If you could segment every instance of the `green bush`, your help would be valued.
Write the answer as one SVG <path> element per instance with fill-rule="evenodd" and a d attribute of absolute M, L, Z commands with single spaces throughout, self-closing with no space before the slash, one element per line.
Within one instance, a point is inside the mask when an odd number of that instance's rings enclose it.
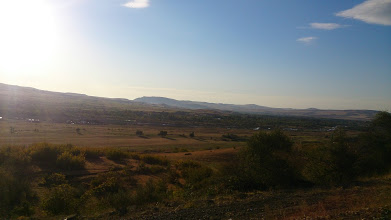
<path fill-rule="evenodd" d="M 167 187 L 167 185 L 164 181 L 160 181 L 154 182 L 150 179 L 146 184 L 145 186 L 139 186 L 136 190 L 135 195 L 133 200 L 136 205 L 142 205 L 147 203 L 158 202 L 163 200 L 169 196 L 170 192 Z"/>
<path fill-rule="evenodd" d="M 135 153 L 131 153 L 130 156 L 131 159 L 136 160 L 141 160 L 140 155 Z"/>
<path fill-rule="evenodd" d="M 175 147 L 172 151 L 173 153 L 184 152 L 189 152 L 189 150 L 185 148 L 181 148 Z"/>
<path fill-rule="evenodd" d="M 367 132 L 363 133 L 356 139 L 349 138 L 342 129 L 338 129 L 332 133 L 329 145 L 312 150 L 308 155 L 309 160 L 303 172 L 304 176 L 313 183 L 321 185 L 347 185 L 360 176 L 367 176 L 383 174 L 390 172 L 391 164 L 391 114 L 387 112 L 379 112 L 371 122 Z"/>
<path fill-rule="evenodd" d="M 143 131 L 139 130 L 137 130 L 136 133 L 137 136 L 142 136 L 143 135 Z"/>
<path fill-rule="evenodd" d="M 245 140 L 237 135 L 230 133 L 228 133 L 223 135 L 222 136 L 223 139 L 228 139 L 232 141 L 240 141 Z"/>
<path fill-rule="evenodd" d="M 129 158 L 129 154 L 126 152 L 122 151 L 118 149 L 108 149 L 110 150 L 106 150 L 105 155 L 106 153 L 107 158 L 114 161 L 121 161 L 125 159 Z"/>
<path fill-rule="evenodd" d="M 169 164 L 169 160 L 165 158 L 156 156 L 149 155 L 145 155 L 141 157 L 141 160 L 148 164 L 157 165 L 168 166 Z"/>
<path fill-rule="evenodd" d="M 135 179 L 131 176 L 132 172 L 131 170 L 130 172 L 129 167 L 123 170 L 119 171 L 113 171 L 106 173 L 104 173 L 100 174 L 91 181 L 90 186 L 90 191 L 97 196 L 101 197 L 110 194 L 115 193 L 121 190 L 126 190 L 129 188 L 131 188 L 136 185 L 137 181 L 136 179 Z"/>
<path fill-rule="evenodd" d="M 163 137 L 167 136 L 168 132 L 163 130 L 159 132 L 158 135 Z"/>
<path fill-rule="evenodd" d="M 354 150 L 356 154 L 357 160 L 355 164 L 356 171 L 362 175 L 370 176 L 373 175 L 383 174 L 391 172 L 391 114 L 387 112 L 379 112 L 371 123 L 369 129 L 369 131 L 359 136 L 359 141 Z"/>
<path fill-rule="evenodd" d="M 32 158 L 33 162 L 42 163 L 53 165 L 56 163 L 57 157 L 57 156 L 61 154 L 64 150 L 62 149 L 58 146 L 51 145 L 47 143 L 40 143 L 32 145 L 29 149 L 31 158 Z"/>
<path fill-rule="evenodd" d="M 67 182 L 65 175 L 60 173 L 52 173 L 52 174 L 47 176 L 44 180 L 45 180 L 44 185 L 48 186 L 50 187 L 60 185 L 68 183 Z"/>
<path fill-rule="evenodd" d="M 118 192 L 120 188 L 118 180 L 118 178 L 113 177 L 109 177 L 109 178 L 95 186 L 92 190 L 95 196 L 101 197 L 109 194 L 116 193 Z M 94 186 L 97 183 L 93 183 Z"/>
<path fill-rule="evenodd" d="M 249 140 L 246 148 L 242 149 L 237 161 L 237 166 L 229 166 L 229 168 L 224 171 L 229 181 L 227 183 L 230 188 L 241 190 L 263 189 L 277 187 L 288 187 L 296 184 L 298 178 L 293 168 L 288 162 L 288 156 L 292 146 L 292 141 L 285 134 L 278 130 L 270 133 L 260 132 L 252 136 Z"/>
<path fill-rule="evenodd" d="M 25 148 L 21 147 L 13 146 L 15 147 L 0 147 L 0 166 L 9 166 L 13 167 L 24 168 L 30 164 L 31 159 L 27 152 Z"/>
<path fill-rule="evenodd" d="M 189 168 L 198 168 L 202 166 L 200 163 L 192 160 L 179 160 L 175 163 L 175 167 L 179 170 L 181 170 Z"/>
<path fill-rule="evenodd" d="M 98 159 L 105 154 L 100 150 L 101 149 L 88 147 L 82 150 L 85 152 L 85 158 L 88 159 Z"/>
<path fill-rule="evenodd" d="M 345 185 L 349 183 L 356 178 L 358 174 L 354 168 L 354 164 L 356 160 L 354 153 L 351 150 L 349 146 L 349 141 L 345 133 L 342 129 L 338 129 L 333 132 L 330 141 L 328 145 L 314 149 L 307 154 L 308 162 L 304 169 L 303 174 L 308 180 L 318 185 L 334 186 L 341 185 Z"/>
<path fill-rule="evenodd" d="M 76 212 L 79 205 L 79 202 L 77 198 L 77 193 L 75 189 L 69 185 L 67 184 L 62 184 L 51 189 L 49 194 L 44 198 L 43 199 L 42 206 L 43 210 L 44 210 L 49 213 L 54 215 L 63 214 L 72 214 Z"/>
<path fill-rule="evenodd" d="M 212 169 L 197 162 L 190 160 L 183 161 L 181 160 L 176 163 L 177 168 L 180 173 L 180 177 L 181 177 L 186 181 L 186 185 L 189 189 L 194 190 L 199 189 L 206 185 L 207 185 L 208 182 L 210 177 L 212 177 L 213 173 Z M 171 179 L 173 177 L 172 173 L 171 175 Z"/>
<path fill-rule="evenodd" d="M 30 162 L 31 160 L 25 147 L 14 147 L 0 147 L 0 216 L 5 217 L 9 217 L 15 215 L 20 215 L 29 216 L 32 212 L 30 202 L 32 202 L 34 195 L 31 188 L 31 180 L 33 176 L 33 170 Z"/>
<path fill-rule="evenodd" d="M 16 175 L 8 170 L 3 169 L 3 167 L 0 167 L 0 216 L 5 217 L 9 216 L 14 209 L 16 215 L 17 213 L 27 215 L 31 214 L 30 209 L 22 209 L 27 205 L 29 208 L 29 202 L 32 200 L 33 196 L 29 179 L 20 175 Z"/>
<path fill-rule="evenodd" d="M 110 206 L 115 209 L 117 213 L 121 216 L 127 213 L 127 207 L 131 205 L 132 203 L 132 198 L 128 191 L 119 190 L 118 192 L 110 194 L 107 196 L 107 200 Z"/>
<path fill-rule="evenodd" d="M 137 168 L 137 173 L 140 174 L 148 175 L 149 174 L 158 174 L 163 172 L 167 170 L 163 167 L 159 165 L 156 165 L 146 166 L 144 162 L 142 162 L 142 164 L 141 162 Z"/>
<path fill-rule="evenodd" d="M 79 155 L 77 156 L 73 155 L 69 152 L 65 152 L 58 156 L 56 163 L 57 168 L 59 168 L 65 170 L 77 170 L 84 169 L 85 163 L 85 159 L 84 155 Z"/>

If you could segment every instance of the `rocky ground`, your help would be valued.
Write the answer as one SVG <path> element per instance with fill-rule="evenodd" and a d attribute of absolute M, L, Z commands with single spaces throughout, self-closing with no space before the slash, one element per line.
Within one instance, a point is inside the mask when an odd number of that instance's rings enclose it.
<path fill-rule="evenodd" d="M 148 220 L 161 219 L 248 219 L 391 219 L 391 178 L 385 179 L 369 180 L 355 183 L 357 184 L 346 188 L 318 189 L 285 190 L 256 192 L 250 193 L 238 193 L 212 198 L 197 200 L 193 200 L 186 202 L 169 202 L 142 208 L 138 207 L 130 207 L 128 215 L 119 217 L 112 213 L 101 218 L 108 219 L 144 219 Z"/>

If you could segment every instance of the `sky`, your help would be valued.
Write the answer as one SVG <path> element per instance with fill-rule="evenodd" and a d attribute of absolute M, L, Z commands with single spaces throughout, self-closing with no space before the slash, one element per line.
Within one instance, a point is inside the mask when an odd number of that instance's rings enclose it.
<path fill-rule="evenodd" d="M 143 96 L 160 96 L 183 100 L 201 101 L 236 104 L 255 104 L 272 107 L 298 108 L 391 110 L 391 0 L 330 0 L 326 1 L 286 0 L 139 0 L 0 0 L 0 82 L 52 91 L 80 93 L 95 96 L 132 99 Z"/>

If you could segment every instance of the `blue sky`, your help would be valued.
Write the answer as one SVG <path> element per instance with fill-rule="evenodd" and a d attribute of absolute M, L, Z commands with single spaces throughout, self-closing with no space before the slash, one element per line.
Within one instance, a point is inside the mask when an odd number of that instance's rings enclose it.
<path fill-rule="evenodd" d="M 164 96 L 176 99 L 241 104 L 256 104 L 274 107 L 341 109 L 364 109 L 391 110 L 391 0 L 330 0 L 326 1 L 280 0 L 204 0 L 194 1 L 172 0 L 50 0 L 39 0 L 33 5 L 26 0 L 6 4 L 14 0 L 3 0 L 3 7 L 10 15 L 3 15 L 0 25 L 7 26 L 8 39 L 0 37 L 0 42 L 11 49 L 0 55 L 0 82 L 64 92 L 74 92 L 107 97 L 134 98 L 142 96 Z M 9 57 L 12 48 L 17 48 L 17 55 Z M 25 36 L 15 38 L 16 34 Z M 29 5 L 29 10 L 23 11 Z"/>

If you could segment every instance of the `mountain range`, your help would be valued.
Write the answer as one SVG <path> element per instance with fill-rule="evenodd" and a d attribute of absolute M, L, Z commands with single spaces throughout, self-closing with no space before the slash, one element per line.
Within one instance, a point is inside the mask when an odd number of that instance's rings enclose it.
<path fill-rule="evenodd" d="M 253 114 L 271 115 L 288 116 L 302 116 L 324 118 L 342 119 L 363 120 L 368 120 L 374 116 L 378 112 L 373 110 L 324 110 L 313 108 L 303 109 L 281 108 L 274 108 L 256 105 L 255 104 L 239 105 L 231 104 L 211 103 L 205 102 L 185 101 L 181 101 L 173 99 L 162 97 L 143 97 L 134 99 L 134 101 L 144 103 L 159 105 L 164 105 L 172 107 L 187 109 L 204 109 L 217 110 L 242 113 Z"/>
<path fill-rule="evenodd" d="M 247 105 L 242 105 L 187 101 L 183 101 L 162 97 L 143 97 L 132 100 L 117 98 L 105 98 L 73 93 L 65 93 L 46 91 L 33 88 L 4 84 L 0 83 L 0 117 L 7 118 L 39 118 L 42 120 L 63 121 L 68 118 L 77 118 L 80 120 L 87 115 L 98 120 L 100 116 L 109 119 L 113 119 L 120 118 L 121 112 L 137 111 L 138 112 L 160 112 L 167 111 L 171 112 L 180 111 L 200 111 L 222 113 L 239 113 L 265 115 L 293 116 L 338 119 L 361 120 L 369 120 L 378 112 L 373 110 L 324 110 L 312 108 L 306 109 L 273 108 L 251 104 Z"/>

